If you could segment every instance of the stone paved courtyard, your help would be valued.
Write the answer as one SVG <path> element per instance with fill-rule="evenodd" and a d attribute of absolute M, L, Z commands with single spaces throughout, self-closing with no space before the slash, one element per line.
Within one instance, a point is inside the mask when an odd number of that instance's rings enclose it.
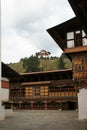
<path fill-rule="evenodd" d="M 65 111 L 49 110 L 25 110 L 20 111 L 15 111 L 12 116 L 7 117 L 4 121 L 0 121 L 0 130 L 87 130 L 87 120 L 78 120 L 78 112 L 76 111 Z"/>

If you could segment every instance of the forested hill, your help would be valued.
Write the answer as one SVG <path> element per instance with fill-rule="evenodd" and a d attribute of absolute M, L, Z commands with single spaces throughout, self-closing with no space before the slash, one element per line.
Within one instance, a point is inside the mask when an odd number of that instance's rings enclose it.
<path fill-rule="evenodd" d="M 17 72 L 20 73 L 26 72 L 30 72 L 45 71 L 51 70 L 64 69 L 71 68 L 72 66 L 71 62 L 70 61 L 66 56 L 64 53 L 59 57 L 55 57 L 45 58 L 38 58 L 37 56 L 33 56 L 33 55 L 28 58 L 27 57 L 20 59 L 21 60 L 17 63 L 13 63 L 7 64 L 7 65 Z"/>

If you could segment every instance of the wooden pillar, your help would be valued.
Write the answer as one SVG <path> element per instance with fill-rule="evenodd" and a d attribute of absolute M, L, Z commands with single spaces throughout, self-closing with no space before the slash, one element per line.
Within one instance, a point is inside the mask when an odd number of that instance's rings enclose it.
<path fill-rule="evenodd" d="M 11 106 L 12 111 L 14 108 L 12 103 Z"/>
<path fill-rule="evenodd" d="M 69 92 L 69 86 L 68 89 L 68 97 L 70 93 Z"/>
<path fill-rule="evenodd" d="M 61 86 L 60 89 L 60 96 L 62 96 L 61 93 Z"/>
<path fill-rule="evenodd" d="M 34 108 L 33 103 L 34 105 L 34 101 L 29 102 L 31 103 L 31 109 L 33 109 Z"/>
<path fill-rule="evenodd" d="M 60 100 L 60 107 L 59 109 L 61 112 L 62 108 L 62 100 Z"/>
<path fill-rule="evenodd" d="M 20 88 L 19 97 L 21 97 L 22 93 L 21 95 L 21 90 Z"/>
<path fill-rule="evenodd" d="M 21 104 L 22 102 L 20 100 L 19 105 L 19 109 L 23 108 L 21 106 Z"/>
<path fill-rule="evenodd" d="M 44 110 L 47 110 L 47 101 L 44 101 Z"/>

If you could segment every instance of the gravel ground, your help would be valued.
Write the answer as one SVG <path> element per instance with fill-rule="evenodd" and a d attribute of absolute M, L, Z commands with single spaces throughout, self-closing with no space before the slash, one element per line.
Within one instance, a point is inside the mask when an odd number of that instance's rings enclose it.
<path fill-rule="evenodd" d="M 14 111 L 12 116 L 7 117 L 5 120 L 1 121 L 0 122 L 0 130 L 87 130 L 87 120 L 78 120 L 78 112 L 76 111 L 65 111 L 49 110 L 22 110 L 20 111 Z"/>

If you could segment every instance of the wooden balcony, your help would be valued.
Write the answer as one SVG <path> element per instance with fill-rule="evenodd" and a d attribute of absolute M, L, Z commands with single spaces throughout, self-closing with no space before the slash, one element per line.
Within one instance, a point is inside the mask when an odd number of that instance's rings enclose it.
<path fill-rule="evenodd" d="M 11 97 L 9 98 L 9 102 L 13 102 L 26 101 L 50 101 L 48 100 L 54 101 L 55 100 L 64 101 L 77 99 L 77 96 L 64 96 L 60 97 L 62 96 L 58 97 L 57 96 L 55 97 L 32 97 L 28 98 L 22 97 Z"/>
<path fill-rule="evenodd" d="M 49 92 L 49 97 L 59 97 L 62 96 L 60 97 L 67 96 L 77 96 L 77 93 L 75 92 L 51 92 L 50 94 Z"/>
<path fill-rule="evenodd" d="M 69 80 L 59 80 L 51 81 L 51 85 L 52 84 L 56 85 L 60 87 L 66 86 L 70 85 L 68 86 L 73 86 L 73 80 L 71 79 L 67 79 Z"/>
<path fill-rule="evenodd" d="M 71 53 L 82 52 L 87 51 L 87 46 L 77 46 L 79 47 L 69 48 L 64 49 L 64 52 L 67 53 Z"/>
<path fill-rule="evenodd" d="M 64 99 L 69 98 L 67 99 L 72 98 L 76 98 L 77 96 L 77 92 L 72 91 L 70 92 L 50 92 L 48 93 L 50 94 L 46 95 L 41 96 L 43 95 L 35 96 L 30 95 L 32 96 L 28 95 L 30 96 L 26 95 L 28 96 L 24 95 L 23 95 L 15 93 L 13 96 L 13 94 L 11 95 L 10 93 L 10 101 L 18 101 L 23 100 L 24 101 L 31 100 L 29 101 L 34 100 L 44 100 L 57 99 Z"/>

